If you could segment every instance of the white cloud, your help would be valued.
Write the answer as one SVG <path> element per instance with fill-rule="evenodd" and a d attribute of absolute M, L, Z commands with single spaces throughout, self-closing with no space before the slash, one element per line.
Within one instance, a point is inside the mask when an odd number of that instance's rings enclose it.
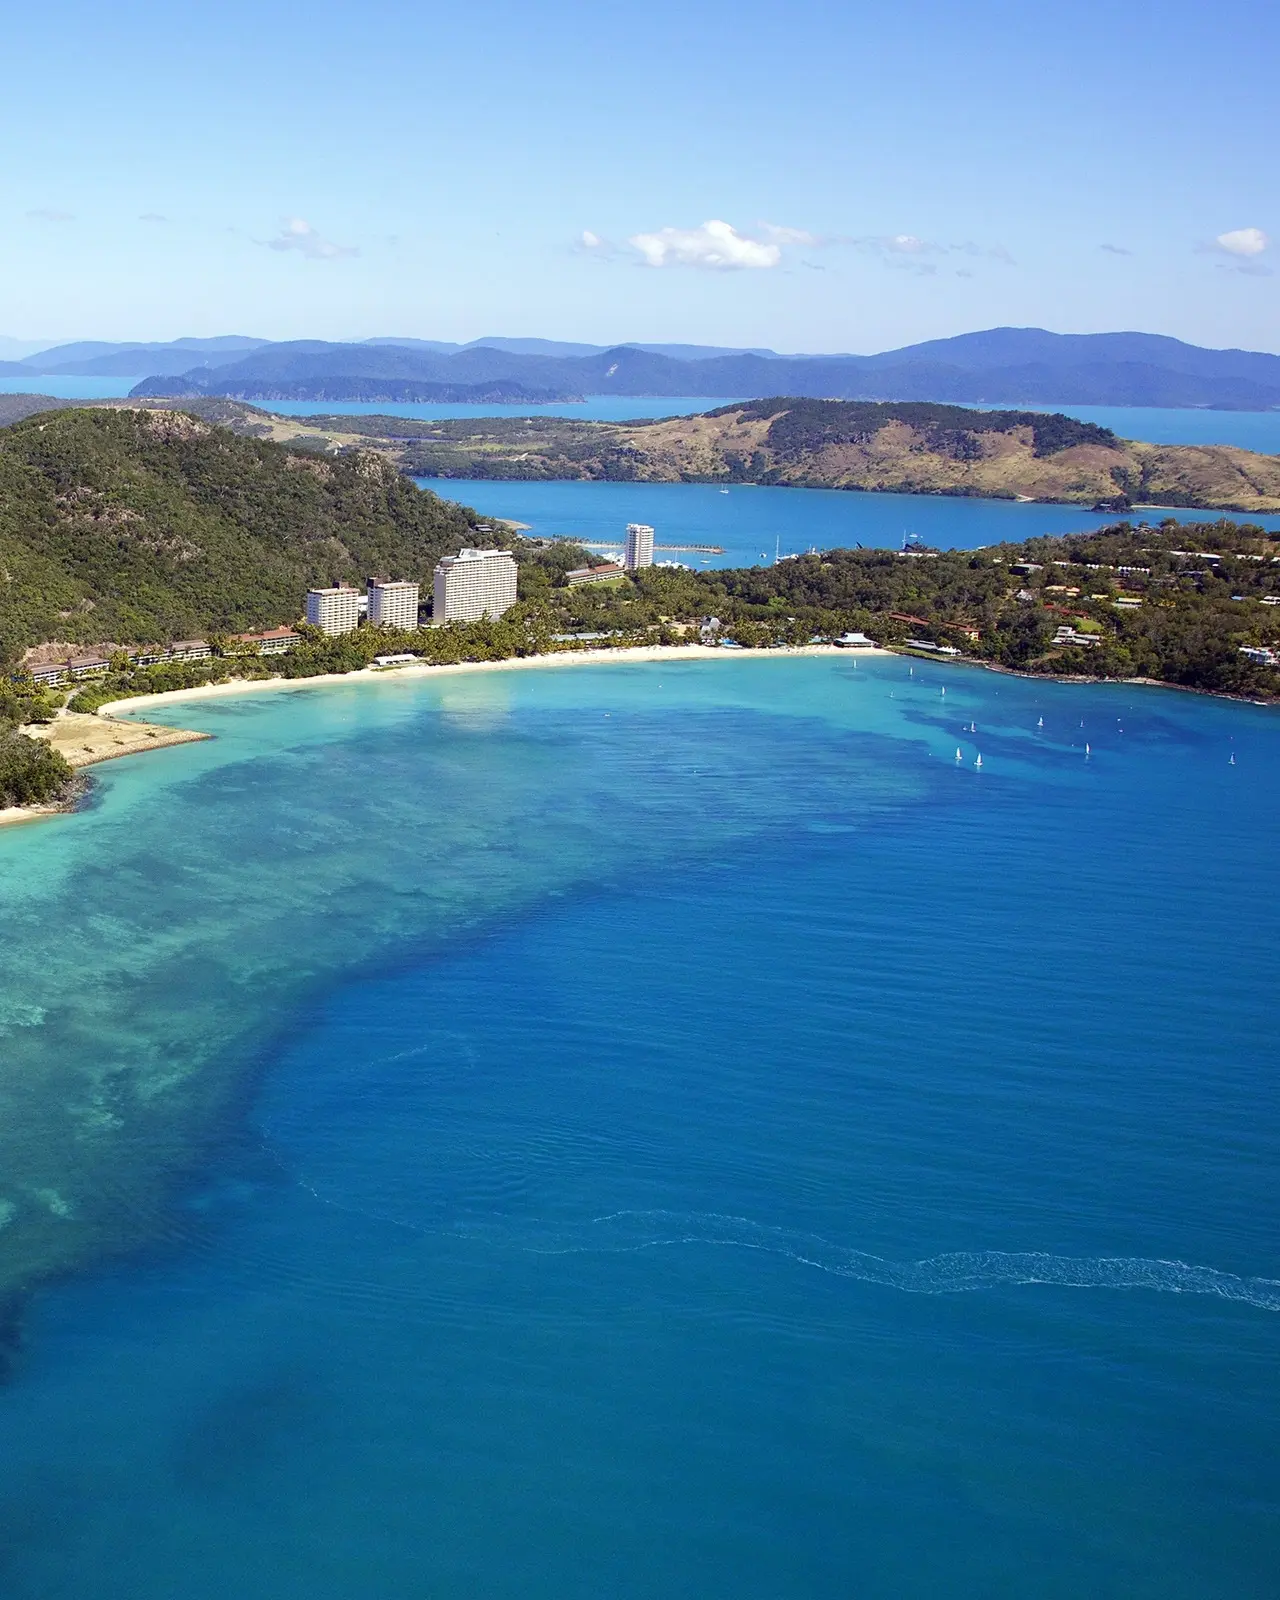
<path fill-rule="evenodd" d="M 27 220 L 60 223 L 74 220 L 74 215 L 66 211 L 48 207 L 34 208 L 26 212 Z"/>
<path fill-rule="evenodd" d="M 1233 256 L 1249 258 L 1258 256 L 1266 250 L 1270 242 L 1266 233 L 1257 227 L 1249 227 L 1229 231 L 1216 236 L 1215 243 L 1218 249 Z"/>
<path fill-rule="evenodd" d="M 650 267 L 683 266 L 714 270 L 764 269 L 777 267 L 782 261 L 782 244 L 774 238 L 762 240 L 740 233 L 729 222 L 710 220 L 695 228 L 683 229 L 668 227 L 652 233 L 642 233 L 631 237 L 628 241 Z"/>
<path fill-rule="evenodd" d="M 1127 257 L 1133 254 L 1132 250 L 1109 243 L 1103 243 L 1099 245 L 1099 249 L 1104 252 L 1114 255 Z"/>
<path fill-rule="evenodd" d="M 612 262 L 618 254 L 617 248 L 611 240 L 589 229 L 582 229 L 572 246 L 575 253 L 588 257 L 602 263 Z"/>
<path fill-rule="evenodd" d="M 985 246 L 972 241 L 960 243 L 935 241 L 907 233 L 888 235 L 855 237 L 845 241 L 860 251 L 879 257 L 885 266 L 925 276 L 935 274 L 939 268 L 936 258 L 956 255 L 997 261 L 1010 266 L 1015 264 L 1009 251 L 1002 245 Z"/>
<path fill-rule="evenodd" d="M 814 234 L 805 230 L 765 223 L 760 223 L 759 230 L 767 241 L 783 247 L 790 245 L 810 247 L 821 247 L 826 241 Z"/>
<path fill-rule="evenodd" d="M 306 220 L 296 217 L 287 220 L 275 237 L 265 242 L 268 248 L 278 251 L 296 251 L 313 260 L 331 260 L 355 256 L 359 253 L 356 247 L 339 245 L 324 238 Z"/>
<path fill-rule="evenodd" d="M 139 216 L 138 220 L 145 223 L 154 224 L 167 224 L 170 220 L 167 216 L 153 212 L 147 212 Z"/>

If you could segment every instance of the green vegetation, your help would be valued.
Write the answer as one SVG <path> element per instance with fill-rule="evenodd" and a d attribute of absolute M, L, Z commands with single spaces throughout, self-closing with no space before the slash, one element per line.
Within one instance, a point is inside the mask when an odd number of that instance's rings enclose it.
<path fill-rule="evenodd" d="M 540 607 L 524 605 L 514 608 L 501 619 L 407 632 L 369 627 L 333 638 L 302 625 L 303 643 L 288 653 L 267 657 L 232 653 L 197 662 L 164 664 L 145 669 L 116 671 L 92 681 L 74 695 L 68 706 L 73 712 L 93 712 L 112 701 L 149 694 L 162 693 L 232 680 L 251 680 L 278 677 L 297 679 L 352 672 L 369 667 L 380 654 L 412 653 L 428 663 L 440 665 L 503 659 L 540 653 L 551 647 L 550 629 Z"/>
<path fill-rule="evenodd" d="M 1118 440 L 1111 430 L 1060 414 L 1011 410 L 981 411 L 962 406 L 921 402 L 834 402 L 822 400 L 775 398 L 727 406 L 711 412 L 710 416 L 770 420 L 767 444 L 783 458 L 794 458 L 833 444 L 865 443 L 890 422 L 902 422 L 926 435 L 930 448 L 945 453 L 959 453 L 956 459 L 974 459 L 976 437 L 986 433 L 1005 433 L 1017 428 L 1030 428 L 1034 442 L 1034 455 L 1043 458 L 1084 443 L 1115 446 Z"/>
<path fill-rule="evenodd" d="M 308 585 L 390 572 L 427 583 L 438 558 L 468 543 L 500 543 L 492 533 L 477 534 L 475 514 L 414 487 L 381 455 L 357 451 L 335 460 L 244 437 L 180 412 L 96 408 L 40 413 L 0 432 L 0 661 L 15 661 L 27 647 L 50 639 L 79 643 L 164 643 L 217 630 L 236 632 L 295 621 Z"/>
<path fill-rule="evenodd" d="M 65 759 L 40 740 L 29 738 L 17 731 L 24 724 L 50 722 L 54 716 L 60 699 L 29 685 L 0 681 L 0 808 L 16 806 L 45 805 L 64 798 L 74 777 L 73 771 Z"/>
<path fill-rule="evenodd" d="M 1280 697 L 1280 670 L 1240 655 L 1241 647 L 1269 646 L 1280 639 L 1280 608 L 1263 602 L 1280 591 L 1280 540 L 1255 525 L 1229 522 L 1181 525 L 1171 518 L 1156 526 L 1119 522 L 1096 533 L 1043 538 L 970 552 L 835 550 L 758 568 L 700 572 L 656 568 L 645 571 L 621 594 L 593 586 L 552 590 L 553 631 L 590 631 L 666 643 L 683 636 L 691 622 L 716 616 L 723 636 L 745 645 L 792 645 L 860 630 L 891 646 L 915 636 L 959 649 L 966 658 L 1029 673 L 1121 679 L 1136 677 L 1261 699 Z M 1061 627 L 1099 638 L 1096 647 L 1053 642 Z"/>
<path fill-rule="evenodd" d="M 74 771 L 63 757 L 42 741 L 29 738 L 11 730 L 0 729 L 0 807 L 47 805 L 64 799 L 74 779 Z"/>
<path fill-rule="evenodd" d="M 379 654 L 406 652 L 435 664 L 504 659 L 606 640 L 617 648 L 697 640 L 712 617 L 711 636 L 750 647 L 797 646 L 859 630 L 892 647 L 914 637 L 957 648 L 966 659 L 1033 674 L 1124 679 L 1138 677 L 1260 699 L 1280 699 L 1280 670 L 1241 655 L 1241 646 L 1268 646 L 1280 637 L 1280 608 L 1262 603 L 1280 579 L 1280 542 L 1253 525 L 1228 523 L 1180 525 L 1170 519 L 1157 527 L 1119 523 L 1098 532 L 962 552 L 837 550 L 758 568 L 702 572 L 654 567 L 618 583 L 567 588 L 565 572 L 585 559 L 582 548 L 568 544 L 520 545 L 520 601 L 501 620 L 404 633 L 368 628 L 334 639 L 304 628 L 304 644 L 284 657 L 224 655 L 208 661 L 113 673 L 82 688 L 70 703 L 73 710 L 90 712 L 109 700 L 234 678 L 279 676 L 295 678 L 363 669 Z M 1099 640 L 1095 646 L 1055 640 L 1060 629 Z"/>

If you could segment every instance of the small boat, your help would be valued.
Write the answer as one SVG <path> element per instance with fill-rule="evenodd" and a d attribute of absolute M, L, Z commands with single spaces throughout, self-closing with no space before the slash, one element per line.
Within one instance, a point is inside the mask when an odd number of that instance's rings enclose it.
<path fill-rule="evenodd" d="M 968 731 L 972 733 L 976 733 L 976 723 L 972 720 Z"/>
<path fill-rule="evenodd" d="M 961 748 L 957 747 L 954 760 L 958 763 L 963 762 L 963 754 Z"/>
<path fill-rule="evenodd" d="M 1091 748 L 1088 742 L 1086 742 L 1085 749 L 1085 754 L 1087 759 L 1091 754 Z"/>
<path fill-rule="evenodd" d="M 1233 766 L 1236 764 L 1235 759 L 1234 753 L 1232 753 L 1229 759 L 1229 765 Z"/>
<path fill-rule="evenodd" d="M 1042 715 L 1038 720 L 1037 727 L 1043 729 L 1044 724 Z"/>
<path fill-rule="evenodd" d="M 982 757 L 980 753 L 975 757 L 975 767 L 980 769 L 983 765 Z"/>
<path fill-rule="evenodd" d="M 944 685 L 941 690 L 941 697 L 945 697 L 946 690 Z"/>
<path fill-rule="evenodd" d="M 728 488 L 721 488 L 719 492 L 724 495 L 728 495 L 730 492 Z"/>

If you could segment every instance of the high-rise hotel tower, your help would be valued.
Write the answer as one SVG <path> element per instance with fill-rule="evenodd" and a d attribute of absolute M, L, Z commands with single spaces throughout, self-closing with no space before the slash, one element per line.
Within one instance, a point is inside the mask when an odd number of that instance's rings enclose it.
<path fill-rule="evenodd" d="M 517 568 L 514 556 L 507 550 L 465 548 L 456 556 L 442 558 L 434 571 L 433 622 L 476 621 L 486 616 L 498 618 L 515 603 L 517 596 Z"/>
<path fill-rule="evenodd" d="M 634 571 L 639 568 L 652 566 L 654 558 L 654 527 L 642 524 L 628 524 L 626 532 L 624 565 L 627 571 Z"/>

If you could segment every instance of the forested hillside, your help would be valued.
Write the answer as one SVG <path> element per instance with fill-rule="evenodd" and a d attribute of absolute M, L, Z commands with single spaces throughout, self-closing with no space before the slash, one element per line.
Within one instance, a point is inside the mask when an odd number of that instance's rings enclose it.
<path fill-rule="evenodd" d="M 493 541 L 474 532 L 475 515 L 417 488 L 380 454 L 356 451 L 336 460 L 231 433 L 194 417 L 174 412 L 106 409 L 45 411 L 0 432 L 0 660 L 42 641 L 147 643 L 290 622 L 299 616 L 308 585 L 386 574 L 428 582 L 437 559 L 469 542 Z"/>

